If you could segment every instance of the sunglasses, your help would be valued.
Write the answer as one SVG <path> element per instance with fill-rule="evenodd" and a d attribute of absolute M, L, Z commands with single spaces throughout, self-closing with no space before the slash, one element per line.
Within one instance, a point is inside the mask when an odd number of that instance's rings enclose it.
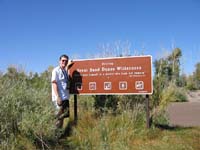
<path fill-rule="evenodd" d="M 69 60 L 60 60 L 63 62 L 67 62 Z"/>

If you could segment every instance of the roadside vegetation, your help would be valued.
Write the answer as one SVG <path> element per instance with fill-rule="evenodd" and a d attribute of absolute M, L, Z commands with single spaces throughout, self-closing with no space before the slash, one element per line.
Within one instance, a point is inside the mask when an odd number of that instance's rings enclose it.
<path fill-rule="evenodd" d="M 200 63 L 197 63 L 193 75 L 187 76 L 181 73 L 181 65 L 180 60 L 182 56 L 181 49 L 175 48 L 165 57 L 155 60 L 153 64 L 155 69 L 153 82 L 154 86 L 154 91 L 152 96 L 150 96 L 150 102 L 151 128 L 147 130 L 146 125 L 145 107 L 144 104 L 145 96 L 125 95 L 78 96 L 78 121 L 76 125 L 73 121 L 73 99 L 71 99 L 71 117 L 66 124 L 67 128 L 63 130 L 63 136 L 59 140 L 56 134 L 54 115 L 54 109 L 51 100 L 51 86 L 50 82 L 52 67 L 40 74 L 34 73 L 25 73 L 25 71 L 16 67 L 10 66 L 5 73 L 0 73 L 0 149 L 5 150 L 18 150 L 54 149 L 85 150 L 130 150 L 134 149 L 139 150 L 166 150 L 170 149 L 177 150 L 195 150 L 200 149 L 200 127 L 193 128 L 173 127 L 169 125 L 168 117 L 166 113 L 166 107 L 171 101 L 183 102 L 187 101 L 187 94 L 188 90 L 200 90 Z M 118 56 L 129 56 L 128 50 L 127 53 Z"/>

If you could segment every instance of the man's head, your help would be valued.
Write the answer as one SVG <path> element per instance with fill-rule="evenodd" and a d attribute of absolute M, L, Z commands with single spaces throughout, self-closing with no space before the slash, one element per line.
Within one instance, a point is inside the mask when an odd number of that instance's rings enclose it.
<path fill-rule="evenodd" d="M 67 66 L 69 57 L 67 55 L 63 54 L 62 56 L 61 54 L 59 61 L 60 67 L 64 69 L 66 66 Z"/>

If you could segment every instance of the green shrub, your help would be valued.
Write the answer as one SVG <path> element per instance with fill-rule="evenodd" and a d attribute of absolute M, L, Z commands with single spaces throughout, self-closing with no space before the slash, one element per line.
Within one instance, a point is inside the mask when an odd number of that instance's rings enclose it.
<path fill-rule="evenodd" d="M 167 88 L 166 86 L 165 90 L 164 88 L 163 91 L 161 93 L 160 100 L 160 104 L 159 106 L 161 110 L 162 108 L 162 110 L 166 108 L 167 105 L 168 107 L 169 102 L 174 102 L 178 101 L 180 102 L 187 101 L 186 91 L 182 88 L 177 87 L 172 81 Z"/>
<path fill-rule="evenodd" d="M 176 100 L 174 101 L 179 102 L 186 102 L 187 100 L 186 92 L 184 88 L 178 88 L 175 94 Z"/>
<path fill-rule="evenodd" d="M 166 111 L 165 110 L 162 110 L 158 111 L 158 112 L 154 114 L 153 119 L 152 117 L 153 121 L 152 119 L 154 125 L 169 125 L 169 117 Z"/>
<path fill-rule="evenodd" d="M 0 149 L 12 149 L 16 148 L 16 146 L 20 147 L 16 136 L 20 134 L 27 138 L 31 141 L 34 142 L 38 141 L 39 145 L 46 147 L 48 147 L 48 138 L 55 138 L 51 135 L 54 133 L 54 122 L 53 115 L 54 117 L 53 110 L 54 110 L 50 100 L 50 93 L 49 89 L 45 88 L 40 90 L 32 88 L 27 81 L 25 77 L 19 80 L 10 79 L 5 77 L 0 79 L 0 104 L 1 102 L 0 109 Z"/>

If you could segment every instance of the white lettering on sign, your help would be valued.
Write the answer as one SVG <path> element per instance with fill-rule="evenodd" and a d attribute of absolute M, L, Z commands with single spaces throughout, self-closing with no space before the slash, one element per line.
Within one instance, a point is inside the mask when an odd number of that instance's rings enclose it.
<path fill-rule="evenodd" d="M 140 66 L 129 66 L 131 67 L 124 66 L 121 66 L 117 67 L 117 69 L 118 71 L 123 70 L 141 70 L 143 68 Z"/>
<path fill-rule="evenodd" d="M 88 72 L 88 69 L 82 68 L 81 69 L 77 68 L 77 71 L 81 73 L 84 72 Z"/>
<path fill-rule="evenodd" d="M 90 69 L 82 68 L 77 68 L 77 71 L 81 73 L 94 72 L 100 72 L 102 71 L 107 72 L 122 71 L 133 71 L 142 70 L 142 67 L 140 66 L 129 66 L 131 67 L 123 66 L 118 66 L 116 67 L 103 67 L 99 68 L 101 67 L 95 68 L 88 68 Z M 137 72 L 134 74 L 144 74 L 144 72 Z M 105 63 L 101 63 L 104 65 L 108 63 L 103 64 Z"/>
<path fill-rule="evenodd" d="M 90 68 L 90 72 L 99 72 L 100 70 L 100 68 Z"/>
<path fill-rule="evenodd" d="M 108 68 L 102 67 L 101 70 L 104 71 L 115 71 L 115 68 Z"/>

